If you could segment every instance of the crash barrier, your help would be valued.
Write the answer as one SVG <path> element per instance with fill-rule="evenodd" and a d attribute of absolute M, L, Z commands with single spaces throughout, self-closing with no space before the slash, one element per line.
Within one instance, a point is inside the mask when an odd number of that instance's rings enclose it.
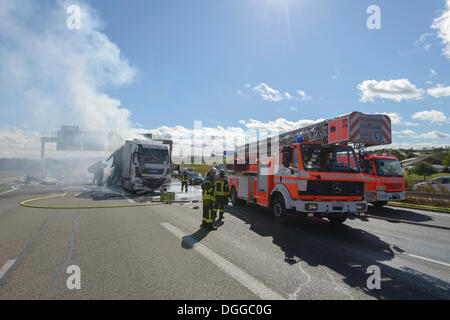
<path fill-rule="evenodd" d="M 450 200 L 450 192 L 448 193 L 438 193 L 430 192 L 432 193 L 424 192 L 419 192 L 411 191 L 407 191 L 406 193 L 406 197 L 409 198 L 422 198 L 435 199 L 446 200 Z"/>

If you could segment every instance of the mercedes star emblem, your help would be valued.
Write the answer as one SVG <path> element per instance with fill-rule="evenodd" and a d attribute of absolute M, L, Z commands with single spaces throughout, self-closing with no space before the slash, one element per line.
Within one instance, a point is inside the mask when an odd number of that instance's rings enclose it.
<path fill-rule="evenodd" d="M 332 189 L 333 193 L 338 194 L 336 193 L 341 193 L 342 191 L 342 187 L 341 183 L 337 182 L 332 185 Z"/>

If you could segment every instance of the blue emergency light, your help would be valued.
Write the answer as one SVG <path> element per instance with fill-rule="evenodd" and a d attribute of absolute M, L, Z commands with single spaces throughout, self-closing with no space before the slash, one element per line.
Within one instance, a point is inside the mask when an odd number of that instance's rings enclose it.
<path fill-rule="evenodd" d="M 297 142 L 303 142 L 303 136 L 297 136 Z"/>

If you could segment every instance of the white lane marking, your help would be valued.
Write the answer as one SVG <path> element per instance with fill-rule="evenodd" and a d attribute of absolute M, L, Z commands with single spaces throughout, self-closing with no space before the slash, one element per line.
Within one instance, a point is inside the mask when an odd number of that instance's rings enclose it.
<path fill-rule="evenodd" d="M 8 260 L 5 264 L 0 270 L 0 279 L 4 278 L 3 277 L 10 268 L 12 267 L 16 260 L 14 259 L 10 260 Z"/>
<path fill-rule="evenodd" d="M 443 262 L 428 258 L 404 252 L 399 254 L 406 255 L 416 258 L 431 262 L 438 264 L 443 265 L 447 267 L 450 267 L 450 264 Z"/>
<path fill-rule="evenodd" d="M 255 278 L 222 257 L 204 245 L 198 242 L 193 238 L 185 234 L 177 228 L 169 223 L 161 223 L 161 225 L 181 240 L 184 240 L 188 245 L 192 245 L 193 249 L 194 249 L 229 275 L 261 298 L 267 300 L 284 300 L 285 298 L 272 290 L 260 281 Z"/>
<path fill-rule="evenodd" d="M 0 195 L 6 194 L 17 190 L 20 188 L 12 186 L 11 185 L 11 189 L 0 193 Z"/>

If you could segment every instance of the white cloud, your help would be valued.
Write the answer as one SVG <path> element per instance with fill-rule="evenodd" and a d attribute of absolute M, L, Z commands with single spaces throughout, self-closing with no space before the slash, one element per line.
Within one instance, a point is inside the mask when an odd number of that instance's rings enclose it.
<path fill-rule="evenodd" d="M 413 130 L 407 129 L 400 131 L 392 131 L 392 134 L 401 135 L 406 135 L 411 137 L 415 137 L 416 135 L 416 134 Z"/>
<path fill-rule="evenodd" d="M 293 98 L 288 92 L 285 92 L 284 94 L 287 99 L 290 100 Z"/>
<path fill-rule="evenodd" d="M 432 25 L 431 28 L 436 29 L 437 29 L 438 33 L 438 37 L 441 38 L 441 41 L 444 46 L 442 50 L 443 54 L 448 58 L 450 59 L 450 0 L 446 0 L 446 8 L 442 15 L 434 20 Z"/>
<path fill-rule="evenodd" d="M 267 130 L 284 132 L 306 126 L 325 120 L 326 119 L 308 120 L 305 119 L 296 121 L 291 121 L 281 118 L 272 121 L 266 122 L 262 122 L 257 120 L 251 119 L 243 125 L 249 129 L 263 129 Z"/>
<path fill-rule="evenodd" d="M 418 138 L 431 139 L 437 139 L 446 138 L 450 138 L 450 134 L 445 133 L 437 131 L 430 131 L 432 132 L 425 133 L 418 136 Z"/>
<path fill-rule="evenodd" d="M 399 102 L 403 100 L 415 99 L 417 100 L 422 98 L 423 89 L 417 89 L 414 84 L 410 83 L 408 79 L 396 79 L 387 81 L 365 80 L 356 87 L 361 91 L 361 101 L 364 102 L 370 101 L 373 102 L 375 98 L 390 99 Z"/>
<path fill-rule="evenodd" d="M 450 134 L 445 133 L 438 131 L 432 131 L 420 134 L 418 134 L 412 130 L 408 129 L 404 129 L 406 130 L 398 131 L 392 131 L 392 134 L 397 135 L 400 137 L 404 137 L 407 136 L 416 139 L 445 139 L 450 138 Z"/>
<path fill-rule="evenodd" d="M 433 69 L 429 69 L 430 73 L 430 77 L 436 76 L 437 74 L 437 72 Z"/>
<path fill-rule="evenodd" d="M 408 149 L 413 148 L 414 150 L 429 149 L 443 147 L 448 147 L 450 144 L 449 142 L 445 143 L 446 142 L 441 142 L 438 140 L 426 142 L 417 142 L 417 140 L 415 141 L 399 142 L 395 142 L 389 145 L 385 145 L 373 147 L 371 149 L 391 148 L 396 149 Z"/>
<path fill-rule="evenodd" d="M 305 92 L 306 91 L 300 90 L 296 90 L 296 93 L 302 98 L 300 99 L 304 101 L 309 100 L 313 99 L 312 98 L 312 97 L 307 95 Z"/>
<path fill-rule="evenodd" d="M 253 90 L 258 93 L 259 93 L 263 100 L 266 100 L 273 101 L 277 102 L 283 99 L 283 97 L 281 93 L 277 90 L 270 87 L 266 84 L 264 83 L 260 83 L 260 84 L 254 87 Z"/>
<path fill-rule="evenodd" d="M 288 108 L 290 109 L 288 110 L 292 111 L 296 111 L 299 109 L 296 107 L 292 106 Z"/>
<path fill-rule="evenodd" d="M 427 92 L 430 95 L 436 98 L 450 96 L 450 86 L 444 87 L 442 85 L 438 84 L 437 87 L 428 89 Z"/>
<path fill-rule="evenodd" d="M 49 5 L 40 1 L 24 0 L 3 0 L 0 9 L 0 39 L 2 43 L 0 50 L 0 91 L 4 97 L 0 103 L 0 110 L 2 114 L 20 113 L 32 129 L 46 130 L 64 124 L 76 124 L 87 130 L 125 132 L 130 129 L 129 111 L 121 106 L 120 101 L 112 98 L 105 93 L 105 88 L 122 86 L 133 81 L 136 71 L 121 54 L 120 50 L 100 29 L 104 26 L 93 8 L 81 1 L 76 3 L 81 7 L 81 29 L 68 30 L 65 21 L 68 17 L 66 10 L 70 2 L 65 0 L 57 1 L 55 5 Z"/>
<path fill-rule="evenodd" d="M 394 125 L 398 125 L 415 126 L 419 126 L 419 124 L 417 123 L 407 122 L 403 122 L 400 114 L 396 112 L 386 113 L 388 112 L 384 112 L 380 114 L 383 114 L 388 115 L 391 120 L 391 124 Z"/>
<path fill-rule="evenodd" d="M 421 120 L 430 121 L 433 123 L 445 122 L 447 121 L 447 117 L 446 116 L 443 112 L 435 110 L 427 110 L 419 112 L 418 112 L 412 115 L 412 118 L 415 119 Z"/>
<path fill-rule="evenodd" d="M 401 124 L 404 124 L 402 125 L 411 126 L 420 126 L 420 124 L 419 123 L 405 122 Z"/>
<path fill-rule="evenodd" d="M 431 45 L 427 42 L 427 38 L 432 36 L 434 34 L 430 33 L 423 33 L 419 38 L 419 39 L 414 42 L 414 47 L 417 49 L 423 49 L 424 51 L 428 51 L 431 47 Z"/>
<path fill-rule="evenodd" d="M 238 120 L 239 126 L 231 126 L 225 127 L 218 125 L 214 127 L 203 127 L 195 134 L 201 134 L 204 138 L 204 154 L 210 154 L 211 151 L 217 151 L 222 149 L 223 145 L 223 139 L 241 144 L 248 130 L 261 130 L 266 131 L 271 135 L 292 130 L 303 127 L 325 120 L 326 119 L 319 119 L 313 120 L 305 119 L 293 121 L 280 118 L 275 120 L 265 122 L 253 119 L 246 120 Z M 0 129 L 0 157 L 18 157 L 39 158 L 40 152 L 40 140 L 41 134 L 37 132 L 20 130 L 16 128 L 10 128 L 8 129 Z M 141 129 L 132 129 L 128 132 L 134 137 L 138 137 L 142 133 L 152 133 L 160 135 L 168 135 L 174 140 L 173 153 L 175 157 L 191 155 L 191 140 L 195 130 L 178 125 L 172 127 L 166 126 L 162 126 L 149 130 Z M 417 134 L 412 130 L 407 129 L 400 131 L 393 131 L 392 133 L 400 138 L 405 137 L 414 139 L 405 145 L 411 146 L 418 145 L 413 140 L 423 139 L 435 139 L 431 145 L 442 146 L 442 139 L 449 139 L 449 134 L 437 131 L 433 131 L 421 134 Z M 65 158 L 81 157 L 79 152 L 57 152 L 54 144 L 48 144 L 46 150 L 46 156 L 60 159 Z M 95 158 L 102 157 L 106 159 L 112 152 L 83 152 L 83 158 Z M 197 146 L 194 150 L 196 155 L 200 154 L 202 148 Z M 217 137 L 211 140 L 210 137 Z"/>
<path fill-rule="evenodd" d="M 401 124 L 401 120 L 402 118 L 399 113 L 394 112 L 390 113 L 389 113 L 384 112 L 380 114 L 383 114 L 388 115 L 391 120 L 391 124 L 395 124 L 396 125 Z"/>

